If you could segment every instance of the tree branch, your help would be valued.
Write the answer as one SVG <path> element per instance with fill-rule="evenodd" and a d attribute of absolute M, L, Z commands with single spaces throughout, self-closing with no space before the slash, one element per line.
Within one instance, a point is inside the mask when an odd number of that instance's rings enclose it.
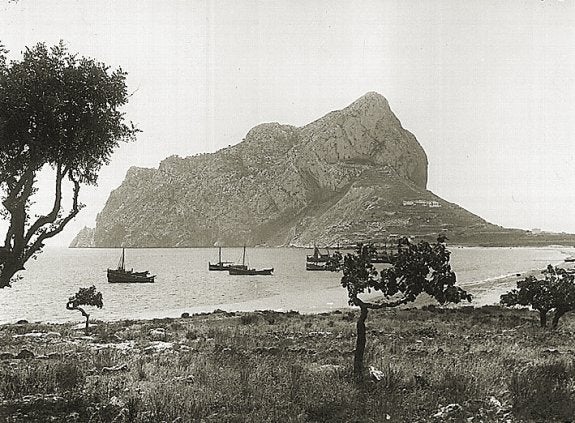
<path fill-rule="evenodd" d="M 29 168 L 22 175 L 19 179 L 14 181 L 14 185 L 12 187 L 7 180 L 9 192 L 7 196 L 3 202 L 4 207 L 9 211 L 16 205 L 17 205 L 18 201 L 22 199 L 22 196 L 18 196 L 18 195 L 26 183 L 31 180 L 33 181 L 34 171 Z"/>
<path fill-rule="evenodd" d="M 75 304 L 71 301 L 66 304 L 66 309 L 71 310 L 77 310 L 81 312 L 84 317 L 89 318 L 89 314 L 81 307 L 73 305 Z"/>
<path fill-rule="evenodd" d="M 25 239 L 25 244 L 29 243 L 34 234 L 42 227 L 48 224 L 54 223 L 56 220 L 60 211 L 61 206 L 62 194 L 62 182 L 63 176 L 62 169 L 62 165 L 58 163 L 56 171 L 55 197 L 53 207 L 51 211 L 47 215 L 41 216 L 34 223 L 29 229 L 26 234 Z"/>
<path fill-rule="evenodd" d="M 59 234 L 69 222 L 79 213 L 80 209 L 78 198 L 79 197 L 80 185 L 79 181 L 75 179 L 71 172 L 68 172 L 68 178 L 74 183 L 73 196 L 73 203 L 69 214 L 64 219 L 60 220 L 54 229 L 41 232 L 38 237 L 30 247 L 26 250 L 25 259 L 27 260 L 44 246 L 43 242 L 47 239 Z"/>
<path fill-rule="evenodd" d="M 18 181 L 14 179 L 13 186 L 8 181 L 8 187 L 9 193 L 2 203 L 10 215 L 10 224 L 5 237 L 5 247 L 14 247 L 11 241 L 20 231 L 23 235 L 25 219 L 19 219 L 25 207 L 25 202 L 31 194 L 34 178 L 34 171 L 27 169 Z M 18 194 L 24 189 L 23 195 Z"/>
<path fill-rule="evenodd" d="M 17 257 L 20 257 L 26 246 L 24 238 L 25 228 L 27 218 L 26 209 L 26 204 L 32 193 L 34 182 L 34 172 L 27 171 L 18 182 L 20 195 L 16 196 L 11 195 L 16 191 L 13 191 L 9 194 L 10 200 L 7 198 L 4 203 L 11 216 L 9 229 L 6 236 L 5 247 L 11 246 L 13 251 Z"/>
<path fill-rule="evenodd" d="M 380 303 L 371 303 L 365 302 L 357 297 L 353 299 L 353 304 L 361 308 L 374 309 L 390 308 L 405 304 L 409 302 L 409 299 L 405 298 L 405 297 L 398 300 L 392 302 Z"/>

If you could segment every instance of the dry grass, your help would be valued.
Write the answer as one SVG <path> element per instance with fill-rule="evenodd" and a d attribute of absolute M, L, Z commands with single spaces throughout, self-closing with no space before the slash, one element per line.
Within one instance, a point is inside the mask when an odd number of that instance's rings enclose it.
<path fill-rule="evenodd" d="M 526 310 L 506 310 L 495 307 L 444 309 L 429 307 L 420 310 L 411 309 L 371 312 L 368 321 L 368 348 L 365 364 L 383 371 L 382 380 L 356 384 L 351 374 L 355 332 L 355 312 L 343 312 L 317 315 L 265 312 L 235 314 L 220 312 L 183 319 L 102 323 L 92 330 L 92 338 L 84 338 L 68 325 L 8 325 L 0 327 L 1 351 L 16 354 L 25 349 L 33 352 L 36 358 L 0 360 L 0 420 L 11 422 L 45 421 L 136 422 L 263 422 L 512 421 L 569 421 L 575 417 L 575 341 L 575 320 L 567 316 L 557 332 L 545 332 L 538 328 L 537 317 Z M 61 336 L 20 336 L 34 331 L 38 333 L 59 332 Z M 459 404 L 451 409 L 444 408 L 449 404 Z"/>

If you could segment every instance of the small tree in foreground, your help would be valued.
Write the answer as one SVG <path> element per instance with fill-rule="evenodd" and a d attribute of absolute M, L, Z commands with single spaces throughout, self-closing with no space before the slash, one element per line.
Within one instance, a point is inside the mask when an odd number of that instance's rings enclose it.
<path fill-rule="evenodd" d="M 360 314 L 357 324 L 357 335 L 354 362 L 354 375 L 361 380 L 364 373 L 364 355 L 366 343 L 366 331 L 365 322 L 367 318 L 369 309 L 379 309 L 398 306 L 412 302 L 422 293 L 426 293 L 441 304 L 452 303 L 458 303 L 463 300 L 471 301 L 471 295 L 455 285 L 456 281 L 456 276 L 449 263 L 450 253 L 443 242 L 444 238 L 440 237 L 434 245 L 424 241 L 415 244 L 411 243 L 407 238 L 399 239 L 398 254 L 391 267 L 378 272 L 371 262 L 373 246 L 359 245 L 355 254 L 348 254 L 344 257 L 342 284 L 348 291 L 349 304 L 360 308 Z M 385 301 L 371 302 L 360 298 L 360 294 L 369 293 L 373 290 L 382 293 Z"/>
<path fill-rule="evenodd" d="M 103 307 L 102 292 L 96 291 L 96 287 L 94 285 L 88 288 L 80 288 L 78 292 L 74 296 L 70 297 L 65 307 L 69 310 L 79 310 L 86 319 L 85 330 L 86 335 L 88 334 L 89 324 L 89 318 L 90 314 L 86 312 L 82 306 L 93 306 L 101 309 Z"/>
<path fill-rule="evenodd" d="M 518 305 L 529 306 L 539 312 L 540 322 L 541 327 L 547 327 L 547 317 L 549 312 L 554 311 L 552 323 L 552 329 L 557 328 L 559 320 L 563 315 L 570 311 L 575 310 L 575 274 L 567 272 L 566 270 L 548 265 L 547 269 L 542 272 L 544 276 L 542 280 L 534 276 L 529 276 L 524 279 L 517 282 L 517 288 L 505 294 L 501 295 L 500 300 L 501 304 L 507 306 L 514 306 Z"/>
<path fill-rule="evenodd" d="M 0 44 L 0 218 L 7 222 L 7 229 L 0 242 L 0 288 L 8 287 L 15 276 L 29 259 L 40 253 L 46 241 L 60 233 L 84 206 L 78 201 L 81 185 L 96 185 L 99 168 L 109 163 L 111 155 L 121 141 L 133 140 L 138 130 L 130 123 L 125 122 L 124 115 L 120 110 L 127 102 L 129 97 L 125 81 L 126 73 L 120 69 L 111 71 L 105 64 L 69 53 L 63 43 L 49 48 L 43 42 L 23 51 L 22 60 L 8 61 L 6 50 Z M 30 209 L 38 190 L 38 175 L 41 170 L 52 173 L 52 204 L 37 216 Z M 43 178 L 49 178 L 51 173 L 43 173 Z"/>

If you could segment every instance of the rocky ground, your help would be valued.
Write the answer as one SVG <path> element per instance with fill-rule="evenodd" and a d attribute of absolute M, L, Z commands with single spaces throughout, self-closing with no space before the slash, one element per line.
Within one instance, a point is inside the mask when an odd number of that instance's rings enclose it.
<path fill-rule="evenodd" d="M 315 315 L 270 312 L 230 313 L 223 311 L 174 319 L 142 321 L 96 322 L 87 336 L 74 324 L 51 325 L 26 323 L 0 326 L 0 420 L 8 422 L 349 422 L 428 422 L 454 421 L 473 422 L 570 421 L 575 417 L 575 319 L 567 316 L 555 333 L 538 328 L 537 316 L 526 310 L 507 310 L 496 307 L 444 309 L 428 306 L 423 308 L 369 312 L 366 364 L 370 375 L 364 383 L 357 383 L 351 375 L 357 312 L 344 311 Z"/>

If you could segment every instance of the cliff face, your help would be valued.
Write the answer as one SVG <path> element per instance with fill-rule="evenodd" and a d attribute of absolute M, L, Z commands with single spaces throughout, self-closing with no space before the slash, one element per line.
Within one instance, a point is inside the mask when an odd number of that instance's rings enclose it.
<path fill-rule="evenodd" d="M 94 234 L 95 230 L 92 228 L 84 227 L 75 237 L 70 244 L 70 248 L 85 247 L 95 247 L 94 240 Z"/>
<path fill-rule="evenodd" d="M 210 246 L 217 242 L 221 245 L 299 245 L 348 243 L 366 239 L 383 238 L 391 234 L 427 234 L 447 230 L 456 233 L 497 230 L 494 226 L 455 205 L 444 201 L 427 190 L 427 156 L 414 136 L 402 127 L 385 98 L 376 93 L 368 93 L 343 110 L 333 112 L 301 128 L 275 123 L 262 124 L 251 129 L 242 142 L 214 153 L 184 158 L 173 156 L 162 161 L 158 169 L 131 168 L 121 186 L 112 192 L 97 221 L 92 244 L 98 247 L 124 246 L 159 247 Z"/>

